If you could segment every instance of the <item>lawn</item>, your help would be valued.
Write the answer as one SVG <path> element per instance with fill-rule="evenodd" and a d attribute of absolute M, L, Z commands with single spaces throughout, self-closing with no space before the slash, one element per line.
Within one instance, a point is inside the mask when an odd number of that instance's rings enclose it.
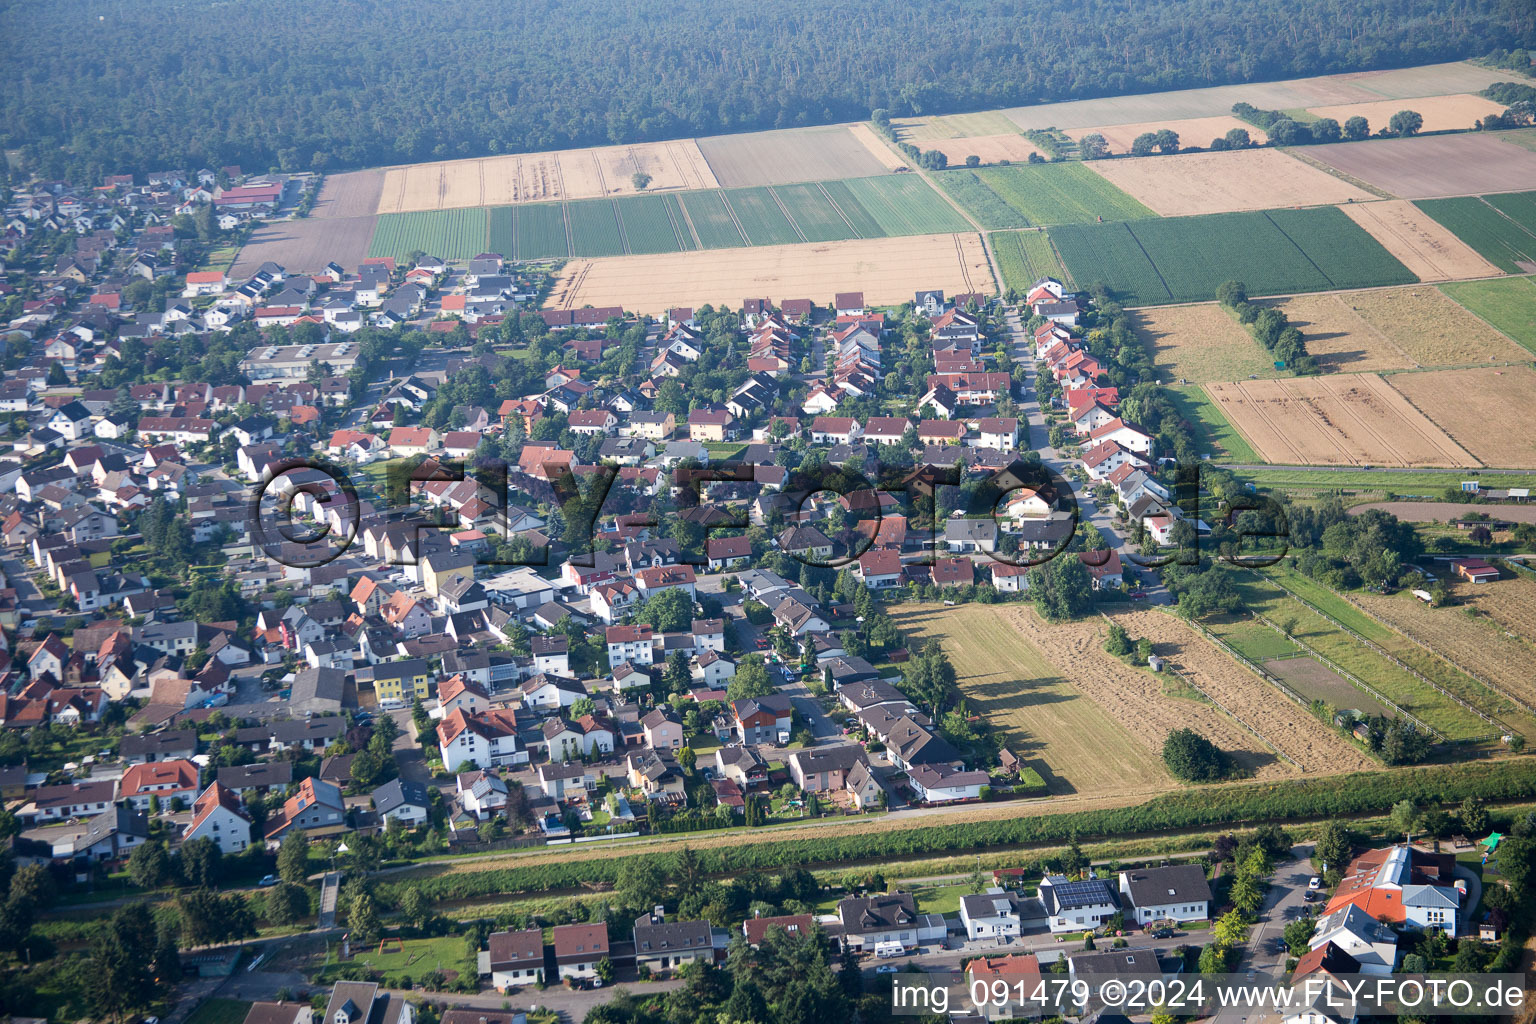
<path fill-rule="evenodd" d="M 1199 385 L 1170 386 L 1163 389 L 1185 420 L 1191 424 L 1193 437 L 1200 454 L 1210 454 L 1212 458 L 1247 464 L 1263 462 L 1259 456 L 1210 399 Z"/>
<path fill-rule="evenodd" d="M 185 1024 L 242 1024 L 252 1004 L 246 1001 L 224 998 L 211 998 L 200 1004 L 186 1019 Z"/>
<path fill-rule="evenodd" d="M 1274 630 L 1262 623 L 1246 617 L 1234 616 L 1202 623 L 1208 630 L 1250 660 L 1260 664 L 1269 659 L 1293 657 L 1301 652 L 1297 647 Z"/>
<path fill-rule="evenodd" d="M 1050 792 L 1109 793 L 1166 782 L 1167 776 L 1158 758 L 1077 687 L 1060 667 L 1048 661 L 1004 616 L 1008 607 L 967 604 L 951 608 L 938 605 L 901 606 L 892 609 L 893 620 L 915 640 L 938 637 L 955 668 L 968 711 L 983 717 L 1005 734 L 1008 747 L 1032 767 L 1043 767 Z"/>
<path fill-rule="evenodd" d="M 987 238 L 991 245 L 1003 278 L 1004 287 L 1024 292 L 1036 281 L 1044 277 L 1054 277 L 1067 283 L 1071 280 L 1054 249 L 1045 231 L 1000 231 L 990 233 Z"/>
<path fill-rule="evenodd" d="M 969 881 L 946 885 L 917 886 L 912 889 L 919 913 L 930 914 L 958 915 L 961 897 L 971 894 L 972 888 Z M 992 883 L 988 874 L 985 878 L 987 886 Z"/>
<path fill-rule="evenodd" d="M 1101 281 L 1129 306 L 1210 300 L 1223 281 L 1241 280 L 1253 296 L 1413 283 L 1418 279 L 1362 229 L 1335 207 L 1220 214 L 1099 224 L 1068 224 L 1052 232 L 1052 239 L 1077 283 Z"/>
<path fill-rule="evenodd" d="M 1442 291 L 1457 302 L 1532 352 L 1536 352 L 1536 280 L 1527 276 L 1501 279 L 1447 283 L 1440 286 Z"/>
<path fill-rule="evenodd" d="M 397 940 L 384 939 L 385 952 L 380 953 L 378 944 L 353 950 L 352 960 L 343 962 L 338 959 L 339 945 L 333 948 L 321 973 L 321 981 L 329 983 L 344 963 L 365 966 L 376 971 L 391 974 L 407 974 L 415 978 L 435 970 L 457 971 L 463 968 L 465 957 L 465 943 L 462 936 L 455 935 L 435 938 Z"/>

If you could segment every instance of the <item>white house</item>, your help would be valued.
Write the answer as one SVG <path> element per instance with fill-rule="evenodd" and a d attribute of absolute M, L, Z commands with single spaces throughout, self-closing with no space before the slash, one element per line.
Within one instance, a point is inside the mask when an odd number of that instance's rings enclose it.
<path fill-rule="evenodd" d="M 1179 864 L 1153 868 L 1122 871 L 1119 876 L 1119 893 L 1134 909 L 1134 919 L 1139 925 L 1160 920 L 1197 921 L 1209 919 L 1211 894 L 1203 868 L 1197 864 Z"/>
<path fill-rule="evenodd" d="M 1319 918 L 1309 945 L 1314 950 L 1329 942 L 1358 961 L 1360 974 L 1390 976 L 1396 963 L 1397 941 L 1396 933 L 1389 927 L 1376 920 L 1354 903 L 1349 903 Z"/>
<path fill-rule="evenodd" d="M 924 803 L 935 804 L 979 799 L 983 788 L 989 783 L 987 772 L 960 770 L 943 763 L 932 765 L 920 765 L 908 772 L 909 783 L 915 795 Z"/>
<path fill-rule="evenodd" d="M 251 822 L 244 812 L 239 795 L 215 780 L 194 802 L 194 818 L 183 832 L 183 842 L 201 838 L 213 839 L 224 855 L 239 853 L 247 848 L 251 841 Z"/>
<path fill-rule="evenodd" d="M 467 764 L 482 769 L 509 764 L 527 764 L 528 752 L 517 747 L 517 717 L 509 710 L 495 709 L 470 716 L 458 709 L 444 717 L 437 727 L 440 754 L 446 770 L 454 773 Z"/>
<path fill-rule="evenodd" d="M 1039 885 L 1039 897 L 1046 911 L 1048 926 L 1053 933 L 1080 931 L 1095 928 L 1119 911 L 1117 899 L 1107 882 L 1098 879 L 1070 882 L 1063 875 L 1046 875 Z"/>
<path fill-rule="evenodd" d="M 962 896 L 960 902 L 960 917 L 969 939 L 1009 937 L 1019 935 L 1021 928 L 1021 916 L 1018 897 L 998 887 L 991 887 L 986 892 Z"/>

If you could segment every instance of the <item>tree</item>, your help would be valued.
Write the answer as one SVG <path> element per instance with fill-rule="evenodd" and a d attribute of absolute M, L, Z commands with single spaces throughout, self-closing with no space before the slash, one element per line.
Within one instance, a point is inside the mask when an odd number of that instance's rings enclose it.
<path fill-rule="evenodd" d="M 1227 767 L 1225 755 L 1209 740 L 1193 730 L 1182 728 L 1171 732 L 1165 740 L 1162 753 L 1163 759 L 1170 773 L 1180 780 L 1188 782 L 1208 782 L 1218 780 L 1226 774 Z"/>
<path fill-rule="evenodd" d="M 691 775 L 695 770 L 697 759 L 696 751 L 690 746 L 684 746 L 677 751 L 677 760 L 680 768 L 686 773 Z"/>
<path fill-rule="evenodd" d="M 1352 846 L 1350 835 L 1346 827 L 1333 820 L 1324 826 L 1315 845 L 1314 854 L 1317 860 L 1328 865 L 1331 870 L 1342 871 L 1343 865 L 1347 862 Z"/>
<path fill-rule="evenodd" d="M 409 887 L 402 895 L 400 903 L 400 911 L 408 923 L 419 930 L 423 929 L 432 916 L 431 903 L 418 887 Z"/>
<path fill-rule="evenodd" d="M 1349 118 L 1344 122 L 1343 131 L 1345 139 L 1352 141 L 1358 141 L 1368 138 L 1370 134 L 1370 127 L 1367 118 L 1357 115 Z"/>
<path fill-rule="evenodd" d="M 742 659 L 735 674 L 729 681 L 727 687 L 727 698 L 732 701 L 754 697 L 766 696 L 775 692 L 775 688 L 760 657 L 753 655 Z"/>
<path fill-rule="evenodd" d="M 1482 802 L 1474 797 L 1467 797 L 1460 806 L 1458 813 L 1463 829 L 1470 836 L 1481 836 L 1489 829 L 1489 816 Z"/>
<path fill-rule="evenodd" d="M 979 167 L 981 162 L 979 156 L 973 154 L 965 156 L 964 165 L 969 168 Z"/>
<path fill-rule="evenodd" d="M 1132 143 L 1131 156 L 1147 156 L 1152 154 L 1158 143 L 1158 135 L 1153 132 L 1145 132 L 1135 137 Z"/>
<path fill-rule="evenodd" d="M 1315 919 L 1308 917 L 1301 917 L 1287 924 L 1284 931 L 1284 938 L 1291 952 L 1298 957 L 1306 954 L 1309 950 L 1309 944 L 1316 927 Z"/>
<path fill-rule="evenodd" d="M 181 919 L 182 937 L 186 946 L 191 947 L 215 944 L 255 935 L 256 930 L 253 916 L 244 898 L 238 893 L 221 895 L 209 889 L 198 889 L 179 898 L 177 904 Z"/>
<path fill-rule="evenodd" d="M 1249 925 L 1242 915 L 1238 911 L 1234 910 L 1225 914 L 1215 922 L 1213 933 L 1218 943 L 1228 947 L 1240 944 L 1246 940 L 1249 932 Z"/>
<path fill-rule="evenodd" d="M 615 891 L 626 907 L 639 911 L 646 911 L 663 900 L 667 887 L 666 871 L 651 858 L 627 858 L 620 863 L 615 881 Z"/>
<path fill-rule="evenodd" d="M 955 670 L 937 639 L 930 638 L 901 668 L 905 692 L 918 702 L 927 706 L 932 716 L 936 719 L 947 705 L 954 691 L 957 678 Z"/>
<path fill-rule="evenodd" d="M 1262 904 L 1264 896 L 1264 887 L 1261 881 L 1248 874 L 1241 874 L 1235 879 L 1228 896 L 1234 907 L 1246 917 L 1254 916 Z"/>
<path fill-rule="evenodd" d="M 1393 114 L 1389 120 L 1389 129 L 1395 136 L 1411 136 L 1420 131 L 1423 125 L 1423 116 L 1417 112 L 1412 110 L 1403 110 Z"/>
<path fill-rule="evenodd" d="M 606 984 L 611 984 L 615 975 L 615 968 L 611 959 L 605 956 L 596 963 L 595 968 L 595 974 Z"/>
<path fill-rule="evenodd" d="M 1155 133 L 1156 143 L 1159 152 L 1165 154 L 1177 153 L 1180 147 L 1180 141 L 1177 133 L 1169 128 L 1160 129 Z"/>
<path fill-rule="evenodd" d="M 68 386 L 71 382 L 61 362 L 56 361 L 50 364 L 46 380 L 47 386 L 52 387 Z"/>
<path fill-rule="evenodd" d="M 178 856 L 182 877 L 185 883 L 196 888 L 214 888 L 218 883 L 221 873 L 221 863 L 222 851 L 212 839 L 200 838 L 188 841 L 182 845 Z"/>
<path fill-rule="evenodd" d="M 96 935 L 91 944 L 91 969 L 84 974 L 87 997 L 97 1014 L 115 1019 L 126 1013 L 144 1008 L 153 1000 L 156 989 L 152 968 L 158 943 L 153 919 L 146 903 L 136 902 L 117 909 Z"/>
<path fill-rule="evenodd" d="M 131 883 L 140 889 L 156 889 L 174 879 L 175 869 L 164 843 L 159 840 L 153 840 L 136 847 L 129 856 L 127 867 Z"/>
<path fill-rule="evenodd" d="M 1097 133 L 1090 133 L 1082 138 L 1079 142 L 1079 152 L 1084 160 L 1100 159 L 1109 156 L 1110 150 L 1104 135 Z"/>
<path fill-rule="evenodd" d="M 1087 569 L 1075 555 L 1064 553 L 1046 563 L 1032 567 L 1028 575 L 1029 585 L 1036 609 L 1047 621 L 1058 622 L 1084 615 L 1091 609 L 1093 602 L 1092 582 Z"/>
<path fill-rule="evenodd" d="M 651 625 L 656 632 L 675 632 L 685 630 L 691 626 L 694 612 L 694 603 L 690 595 L 682 588 L 668 588 L 647 599 L 636 612 L 636 620 Z"/>
<path fill-rule="evenodd" d="M 305 886 L 283 881 L 267 890 L 265 895 L 266 905 L 266 918 L 269 923 L 280 926 L 296 923 L 307 915 L 309 908 L 309 892 Z M 407 897 L 416 890 L 407 890 Z"/>
<path fill-rule="evenodd" d="M 1342 129 L 1338 121 L 1332 118 L 1321 118 L 1309 124 L 1309 130 L 1315 142 L 1322 143 L 1331 143 L 1338 142 L 1342 135 Z"/>
<path fill-rule="evenodd" d="M 276 858 L 279 876 L 285 881 L 296 884 L 302 884 L 308 878 L 309 872 L 308 856 L 309 852 L 309 839 L 299 830 L 292 830 L 282 841 Z"/>
<path fill-rule="evenodd" d="M 366 945 L 375 942 L 383 931 L 374 895 L 366 885 L 356 885 L 348 905 L 347 923 L 355 942 Z"/>
<path fill-rule="evenodd" d="M 1224 136 L 1224 140 L 1229 148 L 1234 149 L 1246 148 L 1252 145 L 1250 134 L 1246 128 L 1238 127 L 1229 130 Z"/>
<path fill-rule="evenodd" d="M 637 171 L 631 175 L 631 181 L 633 188 L 637 191 L 642 191 L 652 182 L 652 176 L 644 171 Z"/>
<path fill-rule="evenodd" d="M 1410 798 L 1397 802 L 1392 806 L 1389 816 L 1389 820 L 1393 831 L 1402 833 L 1406 836 L 1412 833 L 1418 824 L 1420 812 L 1416 802 Z"/>
<path fill-rule="evenodd" d="M 1218 943 L 1214 943 L 1205 947 L 1201 952 L 1198 963 L 1198 968 L 1201 974 L 1215 974 L 1226 973 L 1228 965 L 1228 951 L 1224 946 Z"/>

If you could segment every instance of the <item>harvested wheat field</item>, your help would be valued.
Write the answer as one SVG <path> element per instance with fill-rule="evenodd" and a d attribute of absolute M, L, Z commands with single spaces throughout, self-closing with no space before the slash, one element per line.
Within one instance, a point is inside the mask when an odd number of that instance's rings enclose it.
<path fill-rule="evenodd" d="M 1146 121 L 1133 123 L 1071 129 L 1067 134 L 1079 141 L 1088 134 L 1102 134 L 1112 153 L 1125 154 L 1130 152 L 1134 140 L 1143 133 L 1168 129 L 1177 133 L 1182 146 L 1207 147 L 1213 139 L 1225 136 L 1228 131 L 1237 128 L 1245 129 L 1254 143 L 1263 144 L 1269 140 L 1264 130 L 1232 116 L 1224 116 Z"/>
<path fill-rule="evenodd" d="M 376 212 L 391 213 L 596 197 L 635 193 L 632 175 L 641 171 L 652 176 L 645 191 L 712 188 L 719 186 L 694 140 L 674 141 L 492 157 L 410 165 L 385 169 Z"/>
<path fill-rule="evenodd" d="M 318 219 L 314 217 L 273 221 L 256 228 L 249 240 L 242 248 L 231 270 L 232 278 L 242 279 L 253 273 L 264 263 L 270 261 L 280 264 L 291 273 L 316 273 L 333 261 L 347 268 L 357 267 L 368 255 L 369 245 L 377 224 L 377 217 L 370 216 Z"/>
<path fill-rule="evenodd" d="M 1239 379 L 1250 375 L 1273 376 L 1281 372 L 1274 369 L 1272 357 L 1265 353 L 1249 332 L 1215 302 L 1144 308 L 1130 312 L 1131 323 L 1137 335 L 1152 355 L 1158 377 L 1164 380 L 1185 380 L 1198 383 Z"/>
<path fill-rule="evenodd" d="M 1356 370 L 1448 366 L 1468 366 L 1474 364 L 1524 362 L 1530 358 L 1530 353 L 1431 285 L 1332 293 L 1303 303 L 1288 298 L 1278 304 L 1288 313 L 1305 309 L 1306 326 L 1298 324 L 1306 338 L 1309 352 L 1328 352 L 1333 335 L 1341 335 L 1367 358 L 1344 367 L 1340 358 L 1328 361 L 1335 368 Z"/>
<path fill-rule="evenodd" d="M 885 142 L 868 124 L 858 123 L 849 126 L 849 132 L 859 143 L 865 147 L 886 170 L 894 171 L 907 167 L 905 160 L 891 149 Z"/>
<path fill-rule="evenodd" d="M 1297 762 L 1308 775 L 1373 769 L 1376 765 L 1351 744 L 1324 727 L 1307 712 L 1211 644 L 1187 623 L 1170 613 L 1148 609 L 1117 613 L 1112 617 L 1134 637 L 1150 637 L 1158 652 L 1166 657 L 1205 694 L 1262 735 L 1273 746 Z"/>
<path fill-rule="evenodd" d="M 1482 678 L 1507 695 L 1530 706 L 1536 706 L 1536 648 L 1531 639 L 1534 634 L 1514 634 L 1489 616 L 1468 617 L 1464 609 L 1455 607 L 1431 608 L 1406 591 L 1391 596 L 1363 591 L 1349 595 L 1351 600 L 1382 621 L 1433 649 L 1437 654 L 1471 674 Z M 1494 601 L 1508 603 L 1512 600 L 1536 601 L 1536 586 L 1521 578 L 1480 585 L 1459 583 L 1452 585 L 1455 598 L 1480 609 L 1479 600 L 1498 594 Z M 1511 585 L 1524 582 L 1524 588 Z M 1522 606 L 1528 613 L 1530 604 Z"/>
<path fill-rule="evenodd" d="M 1193 728 L 1230 755 L 1247 772 L 1266 779 L 1294 774 L 1297 770 L 1213 703 L 1165 693 L 1165 685 L 1177 682 L 1176 676 L 1160 676 L 1109 655 L 1102 647 L 1108 624 L 1098 617 L 1050 625 L 1029 608 L 1008 608 L 1001 613 L 1054 664 L 1071 665 L 1071 682 L 1130 732 L 1145 748 L 1159 756 L 1166 736 L 1177 728 Z M 1179 662 L 1192 645 L 1176 632 L 1182 627 L 1160 612 L 1144 612 L 1114 616 L 1135 638 L 1150 637 L 1159 652 Z M 1200 688 L 1212 683 L 1211 696 L 1227 704 L 1220 677 L 1232 678 L 1246 670 L 1229 661 L 1219 677 L 1192 670 L 1189 675 Z M 1233 712 L 1262 733 L 1270 727 L 1261 708 L 1247 708 L 1245 713 L 1233 707 Z M 1258 693 L 1264 685 L 1255 678 L 1249 691 Z"/>
<path fill-rule="evenodd" d="M 1536 178 L 1536 152 L 1505 141 L 1492 133 L 1471 133 L 1385 139 L 1307 147 L 1309 157 L 1401 198 L 1412 199 L 1478 194 L 1529 189 Z"/>
<path fill-rule="evenodd" d="M 1038 616 L 1022 607 L 968 604 L 955 607 L 934 605 L 893 607 L 893 620 L 914 638 L 938 637 L 954 665 L 968 711 L 980 715 L 1006 734 L 1009 748 L 1041 773 L 1053 793 L 1112 793 L 1124 788 L 1151 793 L 1172 787 L 1158 750 L 1152 750 L 1145 733 L 1138 735 L 1131 720 L 1110 713 L 1078 685 L 1079 667 L 1074 664 L 1070 676 L 1036 644 Z"/>
<path fill-rule="evenodd" d="M 336 219 L 374 215 L 378 207 L 386 172 L 382 168 L 327 175 L 310 216 L 311 219 Z"/>
<path fill-rule="evenodd" d="M 1399 111 L 1413 110 L 1423 117 L 1422 132 L 1471 129 L 1476 121 L 1490 114 L 1502 113 L 1504 105 L 1479 96 L 1467 94 L 1428 96 L 1407 100 L 1391 99 L 1307 108 L 1308 112 L 1321 118 L 1333 118 L 1342 125 L 1349 117 L 1365 116 L 1373 132 L 1386 127 L 1392 116 Z"/>
<path fill-rule="evenodd" d="M 1520 419 L 1522 410 L 1529 409 L 1532 395 L 1536 393 L 1536 374 L 1528 365 L 1499 368 L 1483 368 L 1395 374 L 1390 378 L 1392 387 L 1488 466 L 1510 468 L 1536 468 L 1536 433 L 1523 424 L 1509 426 L 1511 414 Z"/>
<path fill-rule="evenodd" d="M 1268 209 L 1280 207 L 1328 205 L 1370 199 L 1369 193 L 1272 148 L 1090 161 L 1084 164 L 1164 217 Z"/>
<path fill-rule="evenodd" d="M 1344 213 L 1370 234 L 1422 281 L 1437 281 L 1496 276 L 1502 273 L 1449 231 L 1405 199 L 1375 202 L 1347 204 L 1341 207 Z"/>
<path fill-rule="evenodd" d="M 912 293 L 921 288 L 943 288 L 947 293 L 996 292 L 980 238 L 974 234 L 944 234 L 633 256 L 571 261 L 565 266 L 545 306 L 552 308 L 617 305 L 636 313 L 661 313 L 670 307 L 722 303 L 735 307 L 744 295 L 767 294 L 791 298 L 808 297 L 824 305 L 838 290 L 861 290 L 870 305 L 896 305 L 911 299 Z"/>
<path fill-rule="evenodd" d="M 1031 155 L 1042 152 L 1027 139 L 1016 133 L 1011 134 L 936 140 L 924 143 L 922 149 L 942 151 L 946 156 L 950 167 L 961 167 L 969 156 L 977 156 L 982 165 L 997 164 L 1004 161 L 1015 162 L 1026 162 Z"/>
<path fill-rule="evenodd" d="M 1342 374 L 1317 377 L 1250 381 L 1204 385 L 1211 400 L 1267 462 L 1298 465 L 1382 465 L 1412 467 L 1455 467 L 1479 465 L 1476 459 L 1381 378 L 1373 374 Z"/>
<path fill-rule="evenodd" d="M 871 132 L 855 132 L 846 124 L 715 136 L 698 140 L 698 147 L 720 186 L 730 188 L 881 175 L 895 166 L 905 166 L 904 162 L 892 163 L 896 156 Z"/>
<path fill-rule="evenodd" d="M 1004 112 L 994 110 L 962 114 L 930 115 L 893 119 L 892 125 L 901 141 L 919 145 L 924 149 L 933 148 L 927 144 L 932 141 L 1019 133 L 1019 128 Z"/>
<path fill-rule="evenodd" d="M 1322 293 L 1289 297 L 1279 300 L 1265 300 L 1263 304 L 1275 306 L 1285 313 L 1291 324 L 1303 332 L 1308 351 L 1325 372 L 1364 372 L 1413 368 L 1418 364 L 1390 338 L 1360 317 L 1352 308 L 1349 299 L 1356 293 Z"/>

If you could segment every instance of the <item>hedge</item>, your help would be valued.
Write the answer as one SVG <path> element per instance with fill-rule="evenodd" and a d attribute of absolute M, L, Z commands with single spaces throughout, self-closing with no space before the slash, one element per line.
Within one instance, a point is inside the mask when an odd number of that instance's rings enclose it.
<path fill-rule="evenodd" d="M 1234 826 L 1383 814 L 1403 798 L 1426 804 L 1455 804 L 1470 796 L 1495 802 L 1536 799 L 1536 758 L 1516 758 L 1471 765 L 1443 765 L 1267 783 L 1195 788 L 1164 794 L 1136 806 L 922 827 L 849 836 L 773 841 L 770 836 L 732 846 L 694 850 L 704 871 L 719 874 L 975 851 L 1010 845 L 1089 840 L 1217 826 Z M 624 854 L 616 849 L 596 858 L 472 872 L 443 864 L 380 886 L 380 900 L 395 906 L 406 888 L 416 888 L 433 901 L 545 892 L 615 882 Z M 657 860 L 665 872 L 673 867 L 673 853 L 634 854 Z"/>

